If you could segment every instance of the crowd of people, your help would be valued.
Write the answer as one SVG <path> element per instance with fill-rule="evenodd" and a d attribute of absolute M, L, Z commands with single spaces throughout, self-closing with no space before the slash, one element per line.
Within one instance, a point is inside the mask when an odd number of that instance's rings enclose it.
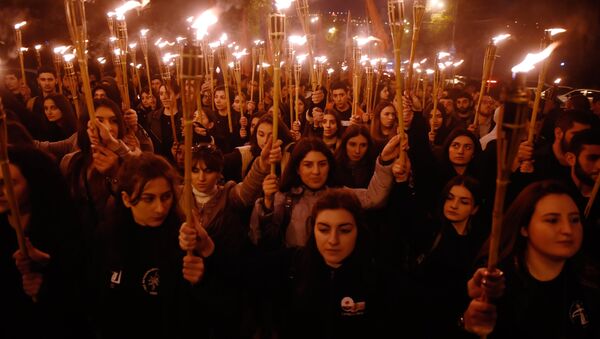
<path fill-rule="evenodd" d="M 431 87 L 403 93 L 402 107 L 396 100 L 393 74 L 380 78 L 372 112 L 362 104 L 353 111 L 352 90 L 345 79 L 336 79 L 328 86 L 312 89 L 306 80 L 297 89 L 282 83 L 282 102 L 273 102 L 273 81 L 267 81 L 259 103 L 257 83 L 242 76 L 242 93 L 227 93 L 221 78 L 203 84 L 193 120 L 192 179 L 193 192 L 192 223 L 183 222 L 182 180 L 183 168 L 182 90 L 175 80 L 166 84 L 158 75 L 139 93 L 124 93 L 116 76 L 93 77 L 94 120 L 83 106 L 80 86 L 58 86 L 55 68 L 43 66 L 37 72 L 37 88 L 27 86 L 17 69 L 4 71 L 0 107 L 8 118 L 10 173 L 24 231 L 27 254 L 19 248 L 5 189 L 0 199 L 0 298 L 4 312 L 0 338 L 375 338 L 407 336 L 413 338 L 465 338 L 487 335 L 491 338 L 600 338 L 600 222 L 600 205 L 597 198 L 586 210 L 600 171 L 600 96 L 591 102 L 583 96 L 573 96 L 564 104 L 547 95 L 535 125 L 533 144 L 524 130 L 507 191 L 497 269 L 486 270 L 496 184 L 498 117 L 504 106 L 506 88 L 501 85 L 481 94 L 477 83 L 447 84 L 440 95 L 432 98 Z M 279 105 L 279 124 L 273 124 L 273 105 Z M 404 133 L 398 134 L 399 116 L 403 117 Z M 481 95 L 481 105 L 476 122 L 474 111 Z M 300 91 L 298 102 L 286 94 Z"/>

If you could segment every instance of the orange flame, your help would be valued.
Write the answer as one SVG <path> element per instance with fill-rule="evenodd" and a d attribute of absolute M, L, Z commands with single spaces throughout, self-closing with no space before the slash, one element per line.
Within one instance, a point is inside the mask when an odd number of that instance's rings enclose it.
<path fill-rule="evenodd" d="M 554 50 L 558 47 L 559 43 L 555 42 L 550 45 L 542 51 L 538 53 L 532 54 L 534 53 L 529 53 L 521 63 L 513 67 L 512 70 L 513 73 L 525 73 L 535 68 L 535 65 L 549 57 Z"/>

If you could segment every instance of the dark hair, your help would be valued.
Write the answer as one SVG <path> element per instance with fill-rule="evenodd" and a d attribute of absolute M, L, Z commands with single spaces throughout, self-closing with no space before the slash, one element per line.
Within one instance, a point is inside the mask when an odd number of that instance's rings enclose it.
<path fill-rule="evenodd" d="M 443 154 L 442 161 L 445 162 L 450 163 L 449 158 L 449 149 L 453 141 L 457 138 L 461 136 L 465 136 L 471 139 L 474 145 L 474 151 L 473 158 L 468 165 L 470 167 L 475 160 L 482 152 L 482 148 L 478 138 L 471 132 L 465 129 L 459 128 L 451 132 L 446 139 L 443 145 L 443 150 L 442 148 Z"/>
<path fill-rule="evenodd" d="M 565 133 L 574 126 L 574 123 L 578 123 L 592 126 L 598 120 L 592 113 L 588 111 L 578 110 L 567 110 L 560 114 L 555 124 L 555 127 L 559 128 Z"/>
<path fill-rule="evenodd" d="M 428 127 L 428 130 L 431 130 L 431 125 L 430 120 L 432 117 L 433 107 L 433 103 L 430 103 L 425 107 L 424 112 L 425 116 Z M 447 117 L 447 113 L 445 109 L 444 105 L 438 103 L 437 107 L 436 108 L 442 115 L 442 126 L 439 128 L 444 128 L 445 126 L 446 121 Z"/>
<path fill-rule="evenodd" d="M 96 85 L 92 90 L 92 98 L 98 90 L 103 90 L 105 93 L 107 98 L 108 98 L 114 102 L 120 107 L 120 106 L 122 102 L 122 98 L 119 90 L 115 87 L 108 81 L 105 80 L 109 78 L 105 78 L 104 81 L 109 84 L 103 84 L 101 83 Z"/>
<path fill-rule="evenodd" d="M 16 69 L 10 68 L 12 69 L 7 69 L 3 70 L 4 76 L 11 75 L 15 76 L 17 79 L 21 79 L 21 72 Z"/>
<path fill-rule="evenodd" d="M 337 183 L 335 179 L 335 160 L 330 150 L 321 139 L 311 137 L 300 140 L 295 146 L 282 177 L 280 189 L 281 192 L 288 192 L 294 187 L 299 187 L 303 185 L 303 183 L 298 173 L 298 169 L 301 162 L 309 152 L 313 151 L 322 153 L 327 158 L 329 169 L 327 176 L 326 185 L 330 187 L 336 187 Z"/>
<path fill-rule="evenodd" d="M 342 81 L 337 81 L 333 83 L 332 83 L 330 87 L 331 92 L 333 92 L 335 90 L 341 89 L 347 92 L 349 87 L 347 83 Z"/>
<path fill-rule="evenodd" d="M 331 109 L 325 109 L 325 111 L 323 113 L 323 117 L 326 115 L 333 115 L 335 118 L 336 123 L 336 127 L 337 127 L 335 135 L 338 139 L 341 137 L 342 133 L 343 126 L 342 125 L 341 119 L 339 115 L 335 110 Z"/>
<path fill-rule="evenodd" d="M 454 96 L 454 100 L 455 102 L 460 98 L 466 98 L 470 101 L 473 101 L 473 97 L 468 93 L 464 91 L 462 91 L 458 93 Z"/>
<path fill-rule="evenodd" d="M 359 135 L 365 137 L 367 141 L 367 151 L 361 160 L 360 163 L 373 162 L 374 160 L 374 147 L 373 142 L 367 127 L 363 125 L 351 124 L 353 125 L 348 126 L 342 136 L 340 146 L 335 153 L 335 158 L 338 166 L 341 166 L 342 168 L 346 168 L 349 161 L 347 153 L 347 144 L 350 139 Z"/>
<path fill-rule="evenodd" d="M 42 65 L 42 66 L 38 68 L 37 75 L 38 78 L 42 73 L 48 73 L 52 74 L 55 78 L 57 77 L 56 72 L 54 68 L 48 65 Z"/>
<path fill-rule="evenodd" d="M 272 114 L 263 114 L 259 119 L 256 125 L 254 132 L 250 137 L 251 153 L 255 156 L 260 155 L 261 149 L 258 144 L 257 137 L 257 131 L 259 126 L 264 123 L 270 124 L 272 127 L 273 121 Z M 293 139 L 289 130 L 287 126 L 282 123 L 278 123 L 278 138 L 282 140 L 282 149 L 289 144 L 293 142 Z"/>
<path fill-rule="evenodd" d="M 374 142 L 383 142 L 394 135 L 395 135 L 397 129 L 398 123 L 397 118 L 397 114 L 395 115 L 396 121 L 392 129 L 394 134 L 387 137 L 381 133 L 381 118 L 380 116 L 382 111 L 386 108 L 392 106 L 396 111 L 396 109 L 391 101 L 382 100 L 375 108 L 373 118 L 373 123 L 371 126 L 371 135 Z"/>
<path fill-rule="evenodd" d="M 198 145 L 192 149 L 192 164 L 196 164 L 200 161 L 203 161 L 208 169 L 220 173 L 222 173 L 224 166 L 224 157 L 222 153 L 216 146 L 212 144 L 208 144 L 204 143 Z"/>
<path fill-rule="evenodd" d="M 77 117 L 74 111 L 72 106 L 66 97 L 60 94 L 52 94 L 43 99 L 43 104 L 48 100 L 52 100 L 61 112 L 62 113 L 62 117 L 60 121 L 61 125 L 61 129 L 65 132 L 65 135 L 71 135 L 77 131 Z"/>
<path fill-rule="evenodd" d="M 591 106 L 588 98 L 582 94 L 578 93 L 573 95 L 568 98 L 568 102 L 570 102 L 575 110 L 578 110 L 587 111 L 591 110 Z"/>
<path fill-rule="evenodd" d="M 568 147 L 567 151 L 574 154 L 576 156 L 578 156 L 585 145 L 600 145 L 600 131 L 597 129 L 589 129 L 576 133 L 571 140 Z"/>
<path fill-rule="evenodd" d="M 451 179 L 447 182 L 443 189 L 440 197 L 439 212 L 441 217 L 445 219 L 443 212 L 443 207 L 446 200 L 453 186 L 463 186 L 470 192 L 473 197 L 473 206 L 481 206 L 483 200 L 483 196 L 480 184 L 478 180 L 472 177 L 464 175 L 457 175 Z"/>
<path fill-rule="evenodd" d="M 524 262 L 524 256 L 527 245 L 527 238 L 521 235 L 520 230 L 528 227 L 539 201 L 546 196 L 554 194 L 561 195 L 568 195 L 575 203 L 576 199 L 576 194 L 567 186 L 564 183 L 552 180 L 545 180 L 532 183 L 522 190 L 504 214 L 502 225 L 499 248 L 501 249 L 498 256 L 498 262 L 511 257 L 515 258 L 521 267 L 527 267 L 522 265 Z M 479 257 L 487 257 L 489 249 L 489 238 L 482 248 Z"/>
<path fill-rule="evenodd" d="M 34 142 L 33 138 L 25 126 L 21 123 L 17 121 L 12 120 L 8 120 L 7 123 L 8 141 L 10 145 L 19 146 L 33 146 Z"/>
<path fill-rule="evenodd" d="M 82 152 L 91 155 L 91 145 L 87 131 L 87 125 L 90 118 L 89 113 L 84 109 L 79 119 L 79 127 L 77 136 L 77 140 L 78 146 Z M 94 109 L 96 110 L 101 107 L 109 108 L 115 115 L 117 121 L 118 129 L 118 139 L 122 139 L 125 133 L 125 125 L 123 117 L 121 110 L 115 102 L 109 99 L 103 98 L 105 99 L 98 99 L 94 100 Z"/>

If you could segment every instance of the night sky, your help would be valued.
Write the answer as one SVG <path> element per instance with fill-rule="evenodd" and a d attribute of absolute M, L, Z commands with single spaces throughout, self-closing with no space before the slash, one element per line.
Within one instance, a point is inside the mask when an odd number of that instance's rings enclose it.
<path fill-rule="evenodd" d="M 462 73 L 475 77 L 480 76 L 482 59 L 485 45 L 491 37 L 503 32 L 511 33 L 515 38 L 499 47 L 496 69 L 499 79 L 508 77 L 511 66 L 519 62 L 527 52 L 537 52 L 543 29 L 558 26 L 566 28 L 570 31 L 561 37 L 562 45 L 553 55 L 548 77 L 563 77 L 570 86 L 600 88 L 600 67 L 596 66 L 600 58 L 600 1 L 587 0 L 554 1 L 546 0 L 444 0 L 450 4 L 458 2 L 458 13 L 456 24 L 455 45 L 458 59 L 466 59 Z M 0 59 L 6 60 L 8 54 L 14 50 L 14 23 L 23 20 L 30 21 L 24 32 L 24 43 L 31 46 L 36 43 L 46 43 L 53 47 L 57 43 L 69 43 L 64 16 L 63 2 L 59 0 L 0 0 L 0 16 L 4 19 L 0 25 Z M 179 0 L 151 0 L 151 6 L 139 16 L 135 13 L 127 15 L 130 32 L 135 32 L 143 26 L 149 26 L 155 33 L 182 32 L 183 20 L 189 15 L 197 13 L 216 3 L 228 9 L 222 16 L 218 30 L 227 31 L 239 28 L 232 24 L 240 14 L 245 3 L 258 0 L 223 0 L 201 1 Z M 102 41 L 109 35 L 104 16 L 107 11 L 118 6 L 120 2 L 116 0 L 96 0 L 87 6 L 90 36 L 93 43 L 95 38 Z M 364 16 L 365 10 L 364 0 L 319 0 L 309 2 L 312 12 L 342 11 L 351 10 L 353 16 Z M 424 58 L 436 50 L 448 49 L 451 45 L 450 36 L 433 36 L 425 31 L 420 52 Z M 374 0 L 384 19 L 387 0 Z M 92 54 L 103 46 L 99 42 L 90 46 Z M 412 5 L 412 0 L 405 0 L 408 14 Z M 424 24 L 424 31 L 428 30 L 427 24 Z M 134 38 L 138 34 L 130 33 Z"/>

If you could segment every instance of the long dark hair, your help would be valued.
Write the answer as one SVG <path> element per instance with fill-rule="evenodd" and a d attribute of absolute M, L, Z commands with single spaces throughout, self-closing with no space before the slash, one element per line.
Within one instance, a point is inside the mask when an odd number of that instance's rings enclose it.
<path fill-rule="evenodd" d="M 367 127 L 363 125 L 353 124 L 347 127 L 341 138 L 341 142 L 340 147 L 336 150 L 335 154 L 335 158 L 338 165 L 345 168 L 349 162 L 347 151 L 347 144 L 350 139 L 359 135 L 365 137 L 367 141 L 367 152 L 360 161 L 360 163 L 373 162 L 374 156 L 374 149 L 373 142 Z"/>
<path fill-rule="evenodd" d="M 63 95 L 59 94 L 54 94 L 44 98 L 44 103 L 48 100 L 52 100 L 59 110 L 61 111 L 62 115 L 60 122 L 60 126 L 63 131 L 65 135 L 71 135 L 77 131 L 77 117 L 71 105 L 68 101 Z"/>
<path fill-rule="evenodd" d="M 304 185 L 298 173 L 298 169 L 301 162 L 310 151 L 314 151 L 322 153 L 327 159 L 329 167 L 328 175 L 326 185 L 330 187 L 334 187 L 338 186 L 334 173 L 336 167 L 334 158 L 332 153 L 321 139 L 315 138 L 306 138 L 298 142 L 295 146 L 282 178 L 280 189 L 281 192 L 288 192 L 294 187 L 298 187 Z"/>
<path fill-rule="evenodd" d="M 384 143 L 394 135 L 384 136 L 381 131 L 381 117 L 380 117 L 382 110 L 388 107 L 392 107 L 395 108 L 392 102 L 383 100 L 374 108 L 373 122 L 371 126 L 371 135 L 374 142 L 380 143 Z M 398 124 L 397 117 L 396 121 L 392 129 L 395 134 Z"/>
<path fill-rule="evenodd" d="M 449 180 L 441 192 L 438 208 L 437 209 L 440 220 L 446 221 L 447 219 L 444 214 L 444 205 L 451 190 L 455 186 L 461 186 L 466 188 L 471 194 L 473 198 L 473 205 L 476 207 L 481 205 L 483 201 L 483 197 L 480 184 L 478 180 L 469 176 L 465 175 L 458 175 Z M 466 226 L 470 228 L 470 225 Z M 471 220 L 470 217 L 469 224 Z"/>
<path fill-rule="evenodd" d="M 527 246 L 527 238 L 521 235 L 520 229 L 524 228 L 528 228 L 532 217 L 539 201 L 546 196 L 555 194 L 560 195 L 567 195 L 575 202 L 577 201 L 575 192 L 563 183 L 558 181 L 550 180 L 545 180 L 532 183 L 524 189 L 519 194 L 504 214 L 500 239 L 500 252 L 498 256 L 498 262 L 512 257 L 516 262 L 518 267 L 525 268 L 524 263 L 524 257 Z M 484 245 L 479 255 L 480 258 L 487 257 L 489 249 L 489 239 Z"/>
<path fill-rule="evenodd" d="M 79 121 L 79 127 L 77 136 L 77 140 L 78 146 L 82 153 L 89 154 L 91 155 L 91 143 L 87 131 L 87 127 L 90 117 L 88 111 L 84 110 L 81 115 Z M 94 100 L 94 109 L 96 110 L 99 108 L 104 107 L 110 109 L 115 115 L 118 127 L 118 139 L 122 139 L 125 134 L 125 125 L 123 115 L 118 105 L 113 101 L 109 99 L 106 98 Z"/>
<path fill-rule="evenodd" d="M 257 139 L 257 131 L 259 126 L 264 123 L 270 124 L 272 127 L 273 123 L 273 116 L 270 114 L 263 114 L 259 119 L 255 127 L 254 131 L 251 135 L 250 138 L 251 152 L 255 157 L 260 155 L 261 151 L 262 151 L 258 144 Z M 279 123 L 278 126 L 278 138 L 282 140 L 283 143 L 281 147 L 283 149 L 289 144 L 293 141 L 290 131 L 285 124 Z"/>
<path fill-rule="evenodd" d="M 453 141 L 457 138 L 461 136 L 465 136 L 471 139 L 474 145 L 474 150 L 473 157 L 467 166 L 467 170 L 465 173 L 473 168 L 480 155 L 482 151 L 481 145 L 478 138 L 471 132 L 465 129 L 456 129 L 450 133 L 444 142 L 442 152 L 442 163 L 447 165 L 449 167 L 453 167 L 449 159 L 449 149 Z"/>

